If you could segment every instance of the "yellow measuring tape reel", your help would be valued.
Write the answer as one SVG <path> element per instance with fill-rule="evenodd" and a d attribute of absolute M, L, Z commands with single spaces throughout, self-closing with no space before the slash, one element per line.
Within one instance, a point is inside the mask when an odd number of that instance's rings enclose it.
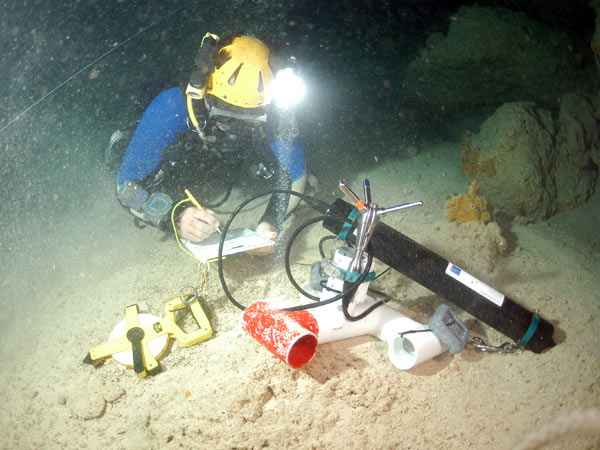
<path fill-rule="evenodd" d="M 97 367 L 103 361 L 112 358 L 124 365 L 131 367 L 141 377 L 148 375 L 156 375 L 162 371 L 157 359 L 161 357 L 167 347 L 169 337 L 174 337 L 184 347 L 192 346 L 211 337 L 212 333 L 212 327 L 200 303 L 196 289 L 189 287 L 194 292 L 186 294 L 182 294 L 177 298 L 171 300 L 164 305 L 164 311 L 162 319 L 150 314 L 140 314 L 137 304 L 129 306 L 125 309 L 125 318 L 113 330 L 109 336 L 109 340 L 93 348 L 86 356 L 83 362 Z M 188 307 L 198 328 L 196 331 L 186 332 L 177 324 L 176 313 Z"/>

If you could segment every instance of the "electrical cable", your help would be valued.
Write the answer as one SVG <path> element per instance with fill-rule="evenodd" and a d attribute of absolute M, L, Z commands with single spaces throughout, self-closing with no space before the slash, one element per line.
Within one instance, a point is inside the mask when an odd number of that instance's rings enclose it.
<path fill-rule="evenodd" d="M 223 227 L 219 244 L 217 262 L 220 282 L 225 294 L 232 304 L 241 310 L 245 310 L 245 306 L 238 302 L 233 296 L 228 287 L 224 277 L 223 264 L 223 256 L 222 254 L 226 235 L 234 219 L 244 207 L 253 201 L 265 195 L 280 194 L 286 194 L 296 196 L 320 212 L 327 213 L 330 205 L 316 198 L 290 190 L 280 189 L 273 189 L 254 196 L 241 203 L 232 213 Z M 306 227 L 318 221 L 334 219 L 350 222 L 352 221 L 344 217 L 338 217 L 326 215 L 314 218 L 306 222 L 296 229 L 290 238 L 286 251 L 286 270 L 288 277 L 292 274 L 289 268 L 289 255 L 292 243 L 299 233 Z M 312 304 L 307 304 L 282 309 L 288 311 L 295 311 L 309 309 L 330 304 L 349 294 L 352 291 L 349 289 L 334 297 L 323 301 L 318 301 Z M 368 269 L 373 258 L 373 252 L 369 245 L 367 250 L 369 257 L 369 263 L 356 281 L 351 286 L 352 290 L 359 286 L 368 274 Z M 319 300 L 320 299 L 304 291 L 291 277 L 290 282 L 304 295 L 313 300 Z"/>
<path fill-rule="evenodd" d="M 176 241 L 179 246 L 183 251 L 194 259 L 198 260 L 198 258 L 185 247 L 182 243 L 180 239 L 179 235 L 177 231 L 177 226 L 175 220 L 175 212 L 178 207 L 184 203 L 192 201 L 188 198 L 185 198 L 174 205 L 171 211 L 171 223 Z"/>
<path fill-rule="evenodd" d="M 377 308 L 384 305 L 386 303 L 382 300 L 372 305 L 360 314 L 356 316 L 352 316 L 349 312 L 348 308 L 349 304 L 352 299 L 353 298 L 349 295 L 342 300 L 342 309 L 344 316 L 347 320 L 352 322 L 361 320 L 367 316 Z"/>
<path fill-rule="evenodd" d="M 368 292 L 374 294 L 378 296 L 383 297 L 382 302 L 385 303 L 389 302 L 392 298 L 387 294 L 385 293 L 370 287 L 369 286 L 368 291 Z M 321 288 L 335 293 L 339 293 L 342 292 L 331 288 L 326 285 L 326 281 L 321 281 L 320 284 Z"/>
<path fill-rule="evenodd" d="M 328 235 L 321 238 L 318 245 L 321 258 L 326 258 L 326 256 L 323 249 L 323 245 L 325 241 L 329 240 L 333 240 L 337 239 L 337 236 L 332 235 Z"/>
<path fill-rule="evenodd" d="M 369 257 L 368 264 L 356 281 L 351 284 L 343 291 L 331 298 L 326 300 L 327 304 L 320 300 L 320 298 L 310 294 L 300 287 L 291 274 L 291 268 L 289 258 L 292 245 L 299 233 L 312 224 L 320 221 L 333 219 L 353 223 L 350 219 L 339 216 L 332 216 L 326 215 L 324 216 L 320 216 L 310 219 L 299 226 L 290 237 L 286 248 L 285 259 L 285 267 L 288 278 L 292 284 L 300 293 L 302 295 L 312 300 L 318 301 L 315 306 L 311 305 L 309 306 L 312 307 L 322 306 L 333 302 L 343 298 L 353 293 L 368 275 L 373 257 L 372 249 L 368 247 L 367 250 Z"/>
<path fill-rule="evenodd" d="M 382 300 L 385 304 L 386 303 L 391 300 L 391 299 L 390 295 L 383 292 L 370 287 L 369 286 L 368 292 L 379 296 L 385 298 Z M 373 281 L 378 278 L 377 276 Z"/>
<path fill-rule="evenodd" d="M 384 271 L 377 275 L 376 276 L 372 281 L 374 281 L 380 278 L 384 275 L 391 270 L 391 267 L 386 268 Z"/>
<path fill-rule="evenodd" d="M 352 316 L 348 310 L 349 305 L 352 300 L 352 294 L 355 288 L 352 286 L 344 291 L 345 294 L 342 300 L 342 310 L 345 318 L 350 321 L 359 321 L 365 317 L 377 308 L 385 304 L 385 301 L 380 301 L 372 305 L 357 316 Z M 368 274 L 373 260 L 373 251 L 370 241 L 367 247 L 367 254 L 368 256 L 365 268 L 356 283 L 362 282 Z M 344 282 L 344 287 L 347 285 Z"/>

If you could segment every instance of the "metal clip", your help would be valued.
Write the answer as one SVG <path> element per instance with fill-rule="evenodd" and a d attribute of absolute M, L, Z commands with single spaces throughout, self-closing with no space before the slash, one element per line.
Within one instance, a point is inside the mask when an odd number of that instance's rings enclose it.
<path fill-rule="evenodd" d="M 201 292 L 200 294 L 195 286 L 188 285 L 181 288 L 179 292 L 179 298 L 183 304 L 190 306 L 194 301 L 198 300 L 199 296 L 203 294 Z"/>
<path fill-rule="evenodd" d="M 470 343 L 477 351 L 489 353 L 512 354 L 518 354 L 522 353 L 522 348 L 518 346 L 515 342 L 505 342 L 499 346 L 488 345 L 482 338 L 478 337 L 473 337 Z"/>

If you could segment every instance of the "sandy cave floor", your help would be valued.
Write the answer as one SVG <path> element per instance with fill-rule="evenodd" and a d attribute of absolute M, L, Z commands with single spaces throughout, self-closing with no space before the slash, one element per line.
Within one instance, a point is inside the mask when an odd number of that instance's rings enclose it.
<path fill-rule="evenodd" d="M 380 448 L 509 449 L 532 430 L 561 413 L 600 405 L 600 326 L 600 264 L 597 225 L 600 194 L 578 210 L 562 214 L 543 224 L 510 226 L 509 251 L 485 271 L 475 241 L 461 235 L 458 225 L 445 222 L 443 204 L 454 194 L 466 193 L 469 183 L 460 177 L 456 146 L 450 145 L 398 160 L 384 158 L 358 173 L 344 168 L 333 177 L 317 172 L 320 198 L 334 198 L 338 177 L 358 188 L 363 177 L 371 178 L 374 198 L 383 206 L 423 199 L 426 205 L 384 221 L 449 259 L 457 261 L 480 278 L 556 325 L 559 344 L 543 354 L 487 355 L 468 348 L 456 356 L 446 354 L 403 373 L 389 363 L 384 343 L 367 336 L 320 346 L 314 359 L 301 370 L 292 370 L 243 332 L 239 325 L 240 313 L 223 295 L 215 269 L 211 270 L 207 310 L 215 332 L 211 340 L 183 349 L 174 341 L 161 361 L 164 373 L 143 379 L 111 360 L 98 369 L 81 363 L 88 350 L 105 339 L 128 305 L 136 303 L 159 316 L 163 303 L 176 295 L 181 286 L 200 282 L 196 264 L 169 240 L 161 241 L 158 231 L 137 231 L 113 199 L 96 198 L 103 205 L 110 200 L 110 214 L 85 224 L 93 229 L 94 239 L 85 241 L 77 228 L 71 227 L 68 241 L 56 230 L 55 245 L 79 248 L 71 257 L 56 255 L 31 281 L 33 307 L 23 307 L 25 298 L 14 298 L 15 310 L 3 316 L 0 423 L 4 432 L 0 448 L 287 448 L 376 449 Z M 226 268 L 237 298 L 245 302 L 265 298 L 297 299 L 297 295 L 282 276 L 281 259 L 244 256 L 228 261 Z M 393 296 L 390 305 L 424 323 L 443 300 L 393 270 L 375 286 Z M 600 435 L 581 435 L 558 440 L 546 448 L 600 448 Z M 464 321 L 490 343 L 501 344 L 506 338 L 459 310 Z M 319 255 L 307 242 L 298 258 L 308 264 Z M 306 208 L 300 209 L 298 221 L 314 214 Z"/>

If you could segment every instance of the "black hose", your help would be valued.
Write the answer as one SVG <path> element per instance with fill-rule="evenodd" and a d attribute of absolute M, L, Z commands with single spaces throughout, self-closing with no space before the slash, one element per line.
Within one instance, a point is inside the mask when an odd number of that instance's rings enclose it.
<path fill-rule="evenodd" d="M 245 306 L 236 301 L 228 288 L 224 277 L 223 266 L 223 257 L 222 253 L 225 240 L 228 231 L 234 219 L 244 207 L 253 201 L 263 196 L 280 193 L 294 195 L 300 198 L 314 208 L 326 214 L 329 208 L 328 204 L 316 198 L 305 195 L 294 191 L 282 189 L 274 189 L 254 196 L 241 203 L 231 214 L 221 231 L 221 235 L 219 243 L 217 262 L 220 282 L 227 298 L 239 309 L 244 310 Z"/>
<path fill-rule="evenodd" d="M 323 260 L 326 256 L 323 249 L 323 245 L 325 241 L 329 240 L 333 240 L 337 239 L 337 236 L 333 235 L 329 235 L 321 238 L 318 245 L 320 255 Z"/>
<path fill-rule="evenodd" d="M 352 298 L 352 294 L 355 289 L 354 284 L 346 289 L 346 283 L 344 283 L 344 289 L 342 303 L 342 309 L 345 318 L 349 321 L 356 321 L 361 320 L 377 308 L 385 304 L 385 301 L 380 301 L 372 305 L 360 314 L 357 316 L 353 316 L 349 313 L 348 308 Z M 361 284 L 368 274 L 373 260 L 373 252 L 371 244 L 370 242 L 367 246 L 367 261 L 360 277 L 356 280 L 355 284 Z"/>
<path fill-rule="evenodd" d="M 222 287 L 228 299 L 239 309 L 244 310 L 245 306 L 238 302 L 233 296 L 229 290 L 225 281 L 222 262 L 223 258 L 222 253 L 226 235 L 234 219 L 245 206 L 251 202 L 263 196 L 278 193 L 282 193 L 296 196 L 300 198 L 311 206 L 319 211 L 327 212 L 329 205 L 320 200 L 294 191 L 279 189 L 274 189 L 269 191 L 253 196 L 240 204 L 232 213 L 222 229 L 218 252 L 218 271 Z M 356 281 L 350 285 L 348 289 L 329 299 L 322 301 L 317 301 L 312 304 L 301 305 L 282 309 L 286 311 L 295 311 L 309 309 L 329 304 L 350 295 L 366 278 L 373 259 L 373 252 L 370 244 L 367 248 L 368 257 L 368 261 L 364 270 Z M 312 295 L 302 289 L 292 277 L 289 262 L 289 256 L 293 242 L 301 231 L 308 226 L 319 221 L 330 219 L 336 219 L 352 223 L 350 219 L 343 217 L 337 217 L 327 215 L 314 218 L 307 221 L 298 227 L 290 237 L 288 244 L 286 248 L 285 259 L 286 272 L 293 286 L 303 295 L 312 300 L 319 300 L 319 298 Z M 369 308 L 369 312 L 373 309 Z"/>
<path fill-rule="evenodd" d="M 226 202 L 229 198 L 232 192 L 233 187 L 233 183 L 229 183 L 225 195 L 222 199 L 217 202 L 213 204 L 208 204 L 204 206 L 209 209 L 214 209 L 220 206 Z"/>

